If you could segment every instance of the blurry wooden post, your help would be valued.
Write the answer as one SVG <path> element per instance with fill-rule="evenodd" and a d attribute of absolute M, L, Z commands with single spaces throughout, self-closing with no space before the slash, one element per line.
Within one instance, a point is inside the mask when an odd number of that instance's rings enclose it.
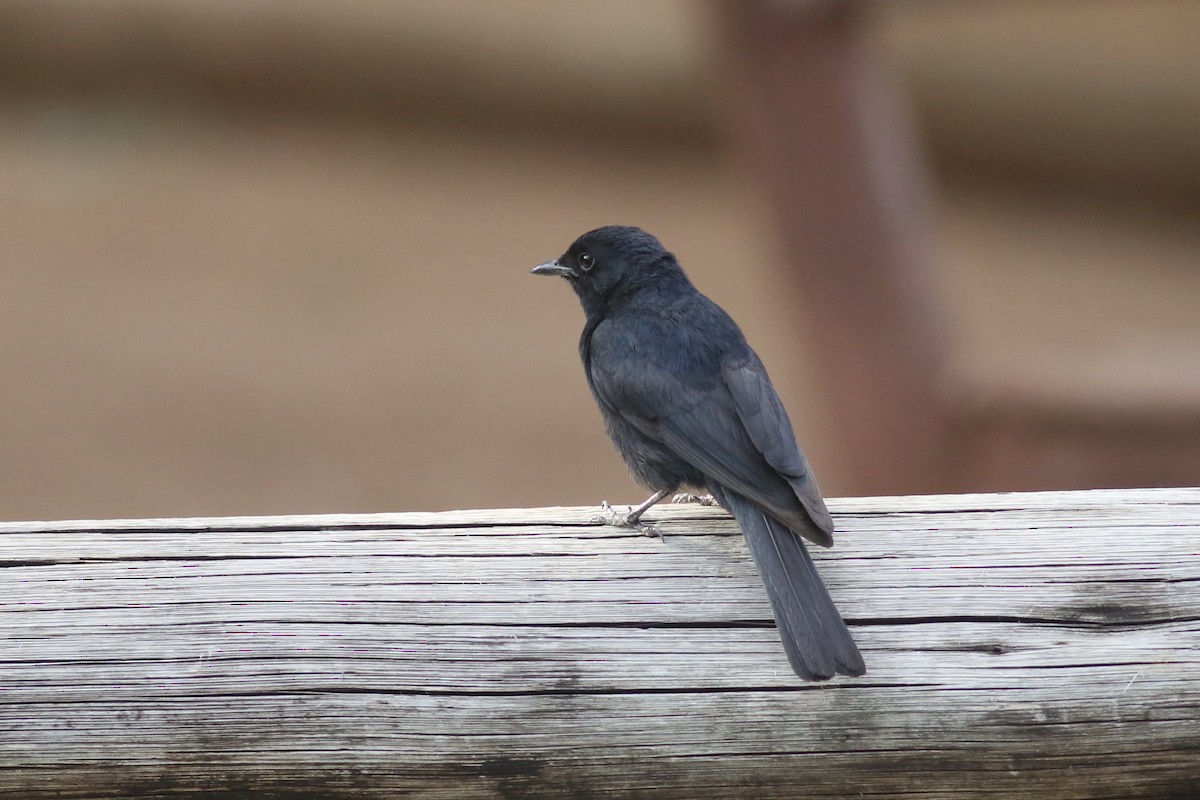
<path fill-rule="evenodd" d="M 983 371 L 954 357 L 932 274 L 930 198 L 916 137 L 898 91 L 874 59 L 859 17 L 864 3 L 847 0 L 721 0 L 716 5 L 716 29 L 723 49 L 727 122 L 739 154 L 764 191 L 775 218 L 782 262 L 781 291 L 792 286 L 796 305 L 808 323 L 854 494 L 1200 484 L 1200 392 L 1194 349 L 1145 346 L 1131 353 L 1086 359 L 1048 347 L 1016 356 L 1011 364 Z"/>
<path fill-rule="evenodd" d="M 908 119 L 898 96 L 862 40 L 857 3 L 726 0 L 717 4 L 717 28 L 725 53 L 727 121 L 743 159 L 762 185 L 777 222 L 777 241 L 791 279 L 780 280 L 782 292 L 790 285 L 818 346 L 822 380 L 830 392 L 840 437 L 857 457 L 849 461 L 856 493 L 905 493 L 945 489 L 948 422 L 940 405 L 946 337 L 930 278 L 926 215 L 929 206 L 923 170 Z"/>

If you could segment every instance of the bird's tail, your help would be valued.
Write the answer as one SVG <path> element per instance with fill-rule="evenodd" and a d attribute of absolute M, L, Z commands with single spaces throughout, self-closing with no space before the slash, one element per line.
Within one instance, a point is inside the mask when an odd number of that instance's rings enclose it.
<path fill-rule="evenodd" d="M 807 680 L 823 680 L 838 674 L 857 676 L 865 673 L 865 665 L 846 625 L 828 593 L 800 536 L 763 512 L 738 493 L 709 486 L 715 497 L 738 520 L 766 588 L 786 653 L 795 673 Z"/>

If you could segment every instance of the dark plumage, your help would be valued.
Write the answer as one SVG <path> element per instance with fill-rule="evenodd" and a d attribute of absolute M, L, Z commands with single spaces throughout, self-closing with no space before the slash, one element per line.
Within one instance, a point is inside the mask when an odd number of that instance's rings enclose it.
<path fill-rule="evenodd" d="M 656 494 L 628 516 L 633 524 L 647 507 L 682 486 L 703 487 L 738 520 L 767 590 L 789 661 L 798 675 L 809 680 L 865 673 L 863 660 L 815 568 L 801 537 L 825 546 L 832 545 L 833 523 L 807 462 L 798 447 L 789 420 L 763 366 L 731 317 L 694 287 L 673 256 L 654 237 L 638 228 L 609 226 L 582 235 L 560 258 L 535 267 L 533 273 L 564 276 L 580 298 L 587 319 L 579 346 L 589 386 L 603 414 L 608 432 L 635 477 Z"/>

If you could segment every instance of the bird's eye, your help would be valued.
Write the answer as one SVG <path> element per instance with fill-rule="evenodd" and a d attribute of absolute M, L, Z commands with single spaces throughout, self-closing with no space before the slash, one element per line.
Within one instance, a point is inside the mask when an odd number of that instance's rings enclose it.
<path fill-rule="evenodd" d="M 595 265 L 595 258 L 589 253 L 582 253 L 578 258 L 579 265 L 583 271 L 590 271 Z"/>

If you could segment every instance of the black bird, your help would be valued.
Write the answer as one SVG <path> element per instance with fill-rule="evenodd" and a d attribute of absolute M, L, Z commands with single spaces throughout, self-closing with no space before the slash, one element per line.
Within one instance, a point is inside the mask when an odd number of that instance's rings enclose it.
<path fill-rule="evenodd" d="M 564 276 L 578 295 L 587 319 L 578 345 L 589 385 L 603 415 L 608 433 L 637 480 L 655 491 L 647 501 L 617 521 L 635 526 L 646 509 L 682 486 L 703 487 L 738 520 L 767 590 L 787 656 L 797 675 L 808 680 L 828 679 L 836 673 L 855 676 L 865 673 L 864 661 L 817 572 L 801 537 L 824 546 L 832 545 L 833 522 L 807 462 L 796 442 L 790 421 L 760 360 L 730 316 L 695 288 L 674 257 L 655 237 L 635 227 L 609 226 L 580 236 L 560 258 L 535 266 L 532 274 Z"/>

